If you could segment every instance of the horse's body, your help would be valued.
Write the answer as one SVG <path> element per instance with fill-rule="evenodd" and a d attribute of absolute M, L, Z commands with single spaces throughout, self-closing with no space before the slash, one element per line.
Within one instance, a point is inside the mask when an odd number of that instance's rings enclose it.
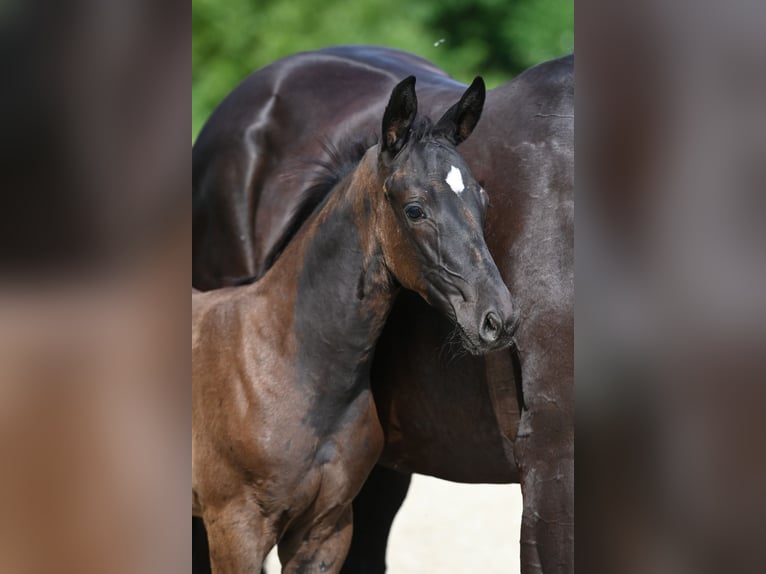
<path fill-rule="evenodd" d="M 568 57 L 538 66 L 488 93 L 483 120 L 461 151 L 476 178 L 487 189 L 492 207 L 485 225 L 487 243 L 524 319 L 516 337 L 523 354 L 524 398 L 527 408 L 521 413 L 508 353 L 500 352 L 481 358 L 470 356 L 452 357 L 445 343 L 452 327 L 414 295 L 404 292 L 397 300 L 378 344 L 371 372 L 372 388 L 385 438 L 380 464 L 388 469 L 374 480 L 375 492 L 363 491 L 355 504 L 358 533 L 369 536 L 354 541 L 346 572 L 383 572 L 386 540 L 389 524 L 405 493 L 408 473 L 417 472 L 462 482 L 521 483 L 524 502 L 522 525 L 522 572 L 573 571 L 573 521 L 573 57 Z M 417 74 L 421 106 L 428 111 L 443 107 L 465 88 L 425 61 L 388 49 L 346 47 L 293 56 L 257 72 L 227 98 L 206 125 L 193 151 L 194 209 L 194 285 L 205 289 L 261 272 L 301 192 L 317 174 L 308 160 L 321 151 L 323 137 L 340 148 L 348 135 L 360 137 L 375 131 L 375 120 L 385 103 L 378 94 L 405 74 Z M 378 503 L 389 495 L 390 505 Z"/>
<path fill-rule="evenodd" d="M 213 288 L 262 273 L 267 255 L 273 248 L 303 191 L 312 184 L 317 174 L 316 159 L 328 159 L 322 141 L 340 144 L 348 136 L 356 137 L 378 133 L 380 118 L 392 87 L 406 76 L 417 72 L 419 105 L 424 110 L 441 110 L 462 93 L 465 87 L 428 62 L 404 52 L 360 48 L 361 59 L 348 59 L 342 49 L 302 54 L 282 60 L 252 75 L 219 106 L 204 127 L 193 148 L 194 224 L 193 238 L 194 266 L 193 284 L 202 289 Z M 435 102 L 435 93 L 444 95 Z"/>
<path fill-rule="evenodd" d="M 484 85 L 478 80 L 435 127 L 416 127 L 413 78 L 395 87 L 384 117 L 382 142 L 368 150 L 354 171 L 342 178 L 322 205 L 263 278 L 251 285 L 192 294 L 192 453 L 192 510 L 208 527 L 213 568 L 216 572 L 237 573 L 258 571 L 266 554 L 278 542 L 284 572 L 340 572 L 352 536 L 351 504 L 382 451 L 383 437 L 371 392 L 369 374 L 374 348 L 401 284 L 414 290 L 457 323 L 467 349 L 479 353 L 508 346 L 516 324 L 507 288 L 489 254 L 481 231 L 487 197 L 454 149 L 474 128 L 484 102 Z"/>

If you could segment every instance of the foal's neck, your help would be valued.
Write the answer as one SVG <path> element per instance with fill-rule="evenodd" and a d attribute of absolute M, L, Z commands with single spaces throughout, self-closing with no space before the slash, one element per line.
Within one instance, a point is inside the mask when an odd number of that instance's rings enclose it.
<path fill-rule="evenodd" d="M 293 277 L 294 316 L 293 328 L 296 346 L 296 367 L 299 380 L 312 386 L 324 396 L 353 395 L 367 387 L 369 368 L 374 348 L 394 300 L 397 288 L 385 264 L 375 232 L 377 194 L 383 191 L 375 189 L 377 163 L 374 154 L 368 153 L 355 171 L 337 186 L 322 209 L 301 231 L 264 279 L 274 281 L 266 287 L 274 294 L 284 290 L 286 273 Z"/>

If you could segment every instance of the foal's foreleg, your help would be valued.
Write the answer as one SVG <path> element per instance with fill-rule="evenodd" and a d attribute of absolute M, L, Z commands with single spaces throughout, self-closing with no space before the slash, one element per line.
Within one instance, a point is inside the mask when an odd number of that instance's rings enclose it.
<path fill-rule="evenodd" d="M 224 509 L 206 512 L 204 517 L 210 552 L 210 560 L 213 574 L 260 574 L 266 555 L 276 542 L 276 536 L 270 523 L 251 505 L 228 504 Z"/>
<path fill-rule="evenodd" d="M 279 554 L 282 565 L 282 574 L 337 574 L 341 570 L 350 546 L 353 528 L 352 508 L 350 505 L 318 518 L 308 528 L 290 533 L 279 543 Z"/>

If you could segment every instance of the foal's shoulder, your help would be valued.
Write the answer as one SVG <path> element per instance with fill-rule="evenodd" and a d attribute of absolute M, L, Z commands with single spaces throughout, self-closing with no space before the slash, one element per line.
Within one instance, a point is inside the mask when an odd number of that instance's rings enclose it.
<path fill-rule="evenodd" d="M 223 331 L 227 330 L 227 324 L 231 324 L 233 319 L 241 313 L 243 308 L 237 289 L 226 288 L 205 292 L 192 292 L 192 330 L 193 334 L 198 332 Z"/>
<path fill-rule="evenodd" d="M 192 332 L 200 330 L 223 332 L 230 332 L 248 321 L 253 315 L 261 315 L 261 310 L 268 302 L 268 298 L 257 285 L 251 285 L 244 287 L 228 287 L 206 292 L 192 292 Z"/>

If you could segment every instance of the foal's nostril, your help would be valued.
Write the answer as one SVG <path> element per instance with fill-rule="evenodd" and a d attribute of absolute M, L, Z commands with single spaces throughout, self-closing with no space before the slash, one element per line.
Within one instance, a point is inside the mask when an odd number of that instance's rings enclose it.
<path fill-rule="evenodd" d="M 492 343 L 499 338 L 501 330 L 501 323 L 499 317 L 493 312 L 488 312 L 485 316 L 481 326 L 480 333 L 481 338 L 486 342 Z"/>

